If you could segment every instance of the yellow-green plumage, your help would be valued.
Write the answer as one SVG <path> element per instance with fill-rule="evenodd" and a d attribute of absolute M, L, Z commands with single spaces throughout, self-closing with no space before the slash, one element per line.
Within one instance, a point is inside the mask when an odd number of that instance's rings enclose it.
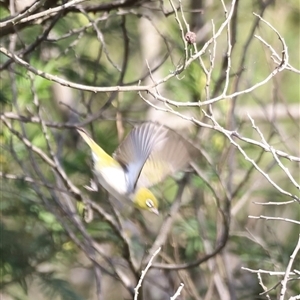
<path fill-rule="evenodd" d="M 135 194 L 134 195 L 133 201 L 136 207 L 140 209 L 149 210 L 157 214 L 158 214 L 158 202 L 156 198 L 150 190 L 146 188 L 139 188 Z"/>
<path fill-rule="evenodd" d="M 91 148 L 94 161 L 96 163 L 100 165 L 105 167 L 108 166 L 119 166 L 119 163 L 104 151 L 90 136 L 86 133 L 84 129 L 80 128 L 77 131 L 88 145 Z"/>

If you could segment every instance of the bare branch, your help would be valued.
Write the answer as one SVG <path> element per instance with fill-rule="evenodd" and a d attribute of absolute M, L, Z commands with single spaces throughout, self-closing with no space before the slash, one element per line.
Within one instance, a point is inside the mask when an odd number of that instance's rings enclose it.
<path fill-rule="evenodd" d="M 143 280 L 151 266 L 154 259 L 159 252 L 160 252 L 161 248 L 159 247 L 152 255 L 152 256 L 147 265 L 145 269 L 143 270 L 142 271 L 140 278 L 136 287 L 135 288 L 134 300 L 138 300 L 139 290 L 141 288 Z"/>

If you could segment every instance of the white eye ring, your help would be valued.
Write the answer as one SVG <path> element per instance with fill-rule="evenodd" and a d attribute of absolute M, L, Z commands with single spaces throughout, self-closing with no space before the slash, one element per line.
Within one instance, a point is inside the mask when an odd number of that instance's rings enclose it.
<path fill-rule="evenodd" d="M 149 208 L 153 208 L 154 206 L 154 204 L 152 200 L 150 199 L 148 199 L 146 200 L 146 204 Z"/>

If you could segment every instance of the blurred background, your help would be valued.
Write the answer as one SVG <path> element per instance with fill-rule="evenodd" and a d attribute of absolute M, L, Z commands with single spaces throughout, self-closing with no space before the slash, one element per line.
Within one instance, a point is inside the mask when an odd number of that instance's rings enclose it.
<path fill-rule="evenodd" d="M 155 300 L 171 299 L 182 282 L 184 287 L 175 299 L 279 299 L 285 286 L 284 300 L 300 294 L 298 245 L 300 220 L 299 207 L 299 128 L 300 10 L 299 1 L 230 1 L 197 0 L 183 1 L 59 1 L 55 0 L 33 1 L 1 0 L 0 38 L 1 168 L 1 242 L 0 246 L 1 268 L 0 298 L 4 300 L 17 299 L 98 299 L 109 300 L 134 298 L 136 285 L 151 256 L 161 247 L 139 290 L 138 299 Z M 93 176 L 90 151 L 75 131 L 76 126 L 83 126 L 110 155 L 133 126 L 147 120 L 158 121 L 177 131 L 199 149 L 199 155 L 187 169 L 151 189 L 160 200 L 160 215 L 156 216 L 132 208 L 124 215 L 111 205 L 106 191 L 91 192 L 84 188 Z M 189 44 L 184 37 L 188 31 L 195 33 L 195 45 Z M 283 283 L 285 272 L 290 272 L 290 280 Z M 253 12 L 265 19 L 273 28 L 259 19 Z M 292 268 L 287 268 L 293 253 Z"/>

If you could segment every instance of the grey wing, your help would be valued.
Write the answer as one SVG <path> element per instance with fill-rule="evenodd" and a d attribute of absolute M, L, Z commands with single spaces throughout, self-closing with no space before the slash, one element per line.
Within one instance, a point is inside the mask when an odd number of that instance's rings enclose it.
<path fill-rule="evenodd" d="M 129 188 L 128 192 L 133 192 L 143 167 L 148 158 L 151 154 L 155 146 L 161 144 L 167 139 L 168 129 L 161 125 L 156 123 L 147 122 L 143 124 L 132 129 L 132 130 L 120 145 L 114 154 L 114 158 L 122 164 L 124 165 L 127 171 Z"/>
<path fill-rule="evenodd" d="M 154 185 L 164 180 L 168 176 L 177 172 L 185 167 L 189 163 L 196 152 L 198 153 L 197 149 L 192 146 L 189 142 L 184 139 L 178 134 L 172 130 L 168 130 L 166 138 L 158 142 L 153 148 L 150 154 L 141 171 L 137 184 L 138 187 L 149 187 Z"/>

